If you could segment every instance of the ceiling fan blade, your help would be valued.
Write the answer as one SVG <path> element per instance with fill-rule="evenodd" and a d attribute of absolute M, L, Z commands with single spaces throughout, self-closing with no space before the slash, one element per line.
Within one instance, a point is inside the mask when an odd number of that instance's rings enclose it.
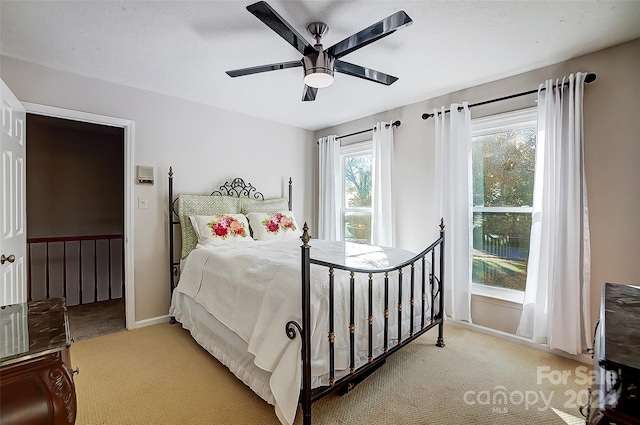
<path fill-rule="evenodd" d="M 305 85 L 303 92 L 302 101 L 314 101 L 316 97 L 318 89 L 316 88 Z"/>
<path fill-rule="evenodd" d="M 347 38 L 339 42 L 327 49 L 330 55 L 337 59 L 369 44 L 391 34 L 397 30 L 405 27 L 409 25 L 414 21 L 403 11 L 398 11 L 392 15 L 370 26 Z"/>
<path fill-rule="evenodd" d="M 308 41 L 289 24 L 272 8 L 265 1 L 261 1 L 245 7 L 246 9 L 269 27 L 284 39 L 301 53 L 304 55 L 311 53 L 316 50 L 307 42 Z"/>
<path fill-rule="evenodd" d="M 272 64 L 252 67 L 227 71 L 226 72 L 230 77 L 235 77 L 253 74 L 271 71 L 277 70 L 297 67 L 302 66 L 302 60 L 297 60 L 299 61 L 294 61 Z"/>
<path fill-rule="evenodd" d="M 375 70 L 339 60 L 335 62 L 335 71 L 349 75 L 380 83 L 388 86 L 398 80 L 398 78 Z"/>

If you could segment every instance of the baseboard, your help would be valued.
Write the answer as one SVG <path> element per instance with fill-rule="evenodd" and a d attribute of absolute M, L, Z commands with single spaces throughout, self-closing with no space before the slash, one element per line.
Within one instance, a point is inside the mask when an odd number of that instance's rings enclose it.
<path fill-rule="evenodd" d="M 134 325 L 134 329 L 136 329 L 154 325 L 167 322 L 171 319 L 169 315 L 162 315 L 164 316 L 153 317 L 155 318 L 145 319 L 140 321 L 136 321 Z"/>
<path fill-rule="evenodd" d="M 528 347 L 547 352 L 556 355 L 591 365 L 593 361 L 590 355 L 586 354 L 571 355 L 560 350 L 550 349 L 547 345 L 534 343 L 534 342 L 526 338 L 520 336 L 497 330 L 477 325 L 471 324 L 467 322 L 458 321 L 447 318 L 446 324 L 460 327 L 481 333 L 493 336 L 513 342 L 528 346 Z"/>
<path fill-rule="evenodd" d="M 534 343 L 530 340 L 520 336 L 497 330 L 477 325 L 471 324 L 467 322 L 458 321 L 447 318 L 445 324 L 455 326 L 471 330 L 477 332 L 493 336 L 513 342 L 525 345 L 531 348 L 551 353 L 552 354 L 571 359 L 588 364 L 594 363 L 590 356 L 586 354 L 572 355 L 559 350 L 552 350 L 546 345 Z M 135 322 L 135 329 L 167 322 L 170 320 L 170 314 L 156 317 Z"/>

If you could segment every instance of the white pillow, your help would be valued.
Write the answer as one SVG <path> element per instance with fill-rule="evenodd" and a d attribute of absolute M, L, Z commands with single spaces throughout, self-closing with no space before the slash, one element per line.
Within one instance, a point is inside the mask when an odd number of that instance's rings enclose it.
<path fill-rule="evenodd" d="M 249 226 L 246 217 L 241 214 L 222 214 L 211 216 L 189 216 L 200 245 L 207 246 L 214 246 L 232 243 L 245 242 L 252 242 L 253 240 L 250 235 Z"/>
<path fill-rule="evenodd" d="M 293 213 L 290 211 L 282 211 L 284 212 L 266 213 L 262 213 L 258 212 L 248 213 L 247 217 L 253 233 L 253 238 L 257 240 L 284 239 L 292 239 L 299 238 L 302 233 L 295 220 Z"/>

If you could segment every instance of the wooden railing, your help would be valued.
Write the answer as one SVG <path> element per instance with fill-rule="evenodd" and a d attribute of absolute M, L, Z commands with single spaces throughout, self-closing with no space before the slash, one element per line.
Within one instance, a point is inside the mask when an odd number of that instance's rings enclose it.
<path fill-rule="evenodd" d="M 59 296 L 65 297 L 69 306 L 119 298 L 124 297 L 124 248 L 122 234 L 104 234 L 102 235 L 93 235 L 27 238 L 27 247 L 28 265 L 27 270 L 28 300 L 35 300 Z"/>

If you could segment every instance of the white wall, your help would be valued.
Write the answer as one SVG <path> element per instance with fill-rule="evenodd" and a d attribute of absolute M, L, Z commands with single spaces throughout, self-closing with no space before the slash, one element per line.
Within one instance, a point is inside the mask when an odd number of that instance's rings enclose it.
<path fill-rule="evenodd" d="M 631 42 L 516 76 L 409 105 L 313 133 L 307 131 L 157 94 L 79 76 L 3 57 L 0 63 L 0 75 L 20 100 L 127 119 L 135 121 L 135 164 L 155 166 L 156 184 L 152 187 L 135 186 L 135 197 L 147 198 L 149 208 L 135 211 L 134 222 L 136 304 L 136 321 L 166 314 L 169 303 L 167 252 L 166 172 L 170 164 L 174 166 L 176 192 L 202 193 L 211 190 L 213 186 L 238 175 L 253 183 L 268 196 L 286 196 L 286 180 L 290 175 L 294 181 L 294 210 L 299 221 L 308 220 L 314 230 L 317 217 L 317 149 L 314 139 L 329 134 L 344 134 L 370 127 L 378 120 L 402 120 L 402 125 L 395 130 L 396 150 L 394 197 L 396 201 L 398 246 L 418 251 L 437 235 L 437 219 L 432 212 L 434 139 L 433 120 L 422 121 L 421 114 L 444 105 L 464 101 L 474 103 L 536 88 L 542 81 L 582 70 L 597 73 L 597 81 L 585 89 L 585 155 L 592 235 L 592 322 L 597 318 L 601 288 L 604 282 L 640 284 L 640 269 L 636 265 L 640 246 L 640 227 L 637 223 L 640 195 L 636 187 L 640 179 L 640 120 L 636 118 L 640 105 L 640 39 Z M 473 306 L 475 323 L 494 325 L 503 322 L 506 331 L 514 332 L 513 306 L 481 305 L 486 299 L 475 297 Z M 534 95 L 474 108 L 472 114 L 477 117 L 534 106 Z"/>
<path fill-rule="evenodd" d="M 397 215 L 396 226 L 397 242 L 399 246 L 416 251 L 425 247 L 435 234 L 438 217 L 434 217 L 430 200 L 433 195 L 434 119 L 422 120 L 421 114 L 454 102 L 467 101 L 471 104 L 535 89 L 546 79 L 562 77 L 578 70 L 597 73 L 597 82 L 586 86 L 584 99 L 585 161 L 590 218 L 592 259 L 591 312 L 592 324 L 597 319 L 602 286 L 606 281 L 640 285 L 640 269 L 637 264 L 640 247 L 640 227 L 637 222 L 640 209 L 640 191 L 636 188 L 640 180 L 640 121 L 637 114 L 640 106 L 640 39 L 561 63 L 490 83 L 470 88 L 315 132 L 316 138 L 330 134 L 346 134 L 373 126 L 376 121 L 401 120 L 402 124 L 394 133 L 395 147 L 394 197 Z M 472 302 L 472 316 L 475 323 L 514 333 L 516 329 L 520 306 L 475 296 Z M 472 108 L 473 118 L 535 106 L 536 94 Z M 433 66 L 439 66 L 436 59 Z"/>
<path fill-rule="evenodd" d="M 52 69 L 5 57 L 0 57 L 0 76 L 21 101 L 121 118 L 135 121 L 135 164 L 155 167 L 155 186 L 133 185 L 135 200 L 139 197 L 147 199 L 148 209 L 135 209 L 133 223 L 134 237 L 132 245 L 135 253 L 135 320 L 140 321 L 166 315 L 169 307 L 169 284 L 167 212 L 167 171 L 173 165 L 175 193 L 209 193 L 227 180 L 238 176 L 253 184 L 267 197 L 287 196 L 287 181 L 291 176 L 294 182 L 293 207 L 298 221 L 308 220 L 312 215 L 314 141 L 312 132 L 208 106 Z"/>

